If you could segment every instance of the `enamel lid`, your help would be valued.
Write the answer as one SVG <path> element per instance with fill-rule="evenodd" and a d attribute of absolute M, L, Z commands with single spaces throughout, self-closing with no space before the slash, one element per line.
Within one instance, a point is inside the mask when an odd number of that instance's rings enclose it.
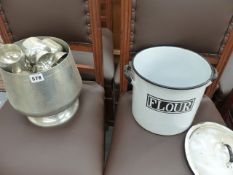
<path fill-rule="evenodd" d="M 161 46 L 157 47 L 154 47 L 143 50 L 136 55 L 133 60 L 133 64 L 134 72 L 143 79 L 148 82 L 164 88 L 181 90 L 197 88 L 205 85 L 212 81 L 214 74 L 213 70 L 209 63 L 200 55 L 192 51 L 185 49 L 177 47 L 165 46 Z"/>
<path fill-rule="evenodd" d="M 233 131 L 222 125 L 216 123 L 208 122 L 198 124 L 190 128 L 186 135 L 185 142 L 185 149 L 186 157 L 191 168 L 195 175 L 233 175 Z"/>

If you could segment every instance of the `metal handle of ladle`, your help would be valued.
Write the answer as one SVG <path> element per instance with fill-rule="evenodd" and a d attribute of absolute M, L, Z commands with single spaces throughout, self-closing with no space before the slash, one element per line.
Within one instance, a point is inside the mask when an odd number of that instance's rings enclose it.
<path fill-rule="evenodd" d="M 224 147 L 225 145 L 228 150 L 230 159 L 229 162 L 232 163 L 233 163 L 233 152 L 231 146 L 228 144 L 224 144 Z"/>

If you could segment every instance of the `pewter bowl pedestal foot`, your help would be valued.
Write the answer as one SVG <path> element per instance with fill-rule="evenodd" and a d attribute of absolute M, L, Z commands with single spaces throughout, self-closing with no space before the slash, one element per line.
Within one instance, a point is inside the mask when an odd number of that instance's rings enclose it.
<path fill-rule="evenodd" d="M 29 121 L 35 125 L 41 127 L 52 127 L 61 125 L 67 122 L 74 116 L 78 109 L 79 105 L 79 100 L 77 100 L 74 104 L 62 112 L 59 113 L 54 115 L 43 117 L 32 117 L 28 116 Z"/>

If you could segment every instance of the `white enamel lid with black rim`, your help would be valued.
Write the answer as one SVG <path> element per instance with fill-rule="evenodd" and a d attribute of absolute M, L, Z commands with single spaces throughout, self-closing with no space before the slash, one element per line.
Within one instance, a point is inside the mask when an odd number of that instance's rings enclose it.
<path fill-rule="evenodd" d="M 154 47 L 146 49 L 140 52 L 134 57 L 133 62 L 133 69 L 136 74 L 146 81 L 152 84 L 162 87 L 170 89 L 176 89 L 181 90 L 197 88 L 203 86 L 207 84 L 214 79 L 214 70 L 210 64 L 200 55 L 192 51 L 185 49 L 177 47 L 165 46 L 160 46 L 158 47 Z"/>
<path fill-rule="evenodd" d="M 195 175 L 233 175 L 233 131 L 222 125 L 215 123 L 210 122 L 206 122 L 195 125 L 191 127 L 186 135 L 185 142 L 185 151 L 187 160 L 191 168 Z"/>

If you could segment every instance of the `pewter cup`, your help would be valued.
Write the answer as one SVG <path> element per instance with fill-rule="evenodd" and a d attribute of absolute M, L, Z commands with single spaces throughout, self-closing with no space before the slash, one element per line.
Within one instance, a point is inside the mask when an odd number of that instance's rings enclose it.
<path fill-rule="evenodd" d="M 42 40 L 43 43 L 47 45 L 50 49 L 52 53 L 61 52 L 63 51 L 63 49 L 61 45 L 54 41 L 50 38 L 46 38 Z"/>
<path fill-rule="evenodd" d="M 39 53 L 40 54 L 42 52 L 51 52 L 51 49 L 37 37 L 32 37 L 25 39 L 22 43 L 22 45 L 21 43 L 24 52 L 26 56 L 28 61 L 33 64 L 36 64 L 37 58 Z"/>
<path fill-rule="evenodd" d="M 37 64 L 33 66 L 35 68 L 36 72 L 43 72 L 48 70 L 51 69 L 56 62 L 56 59 L 54 54 L 52 53 L 47 53 L 45 54 L 38 59 Z"/>
<path fill-rule="evenodd" d="M 14 44 L 4 44 L 0 49 L 0 67 L 5 70 L 9 72 L 18 73 L 22 71 L 27 69 L 27 66 L 25 60 L 25 56 L 22 50 L 18 45 Z"/>
<path fill-rule="evenodd" d="M 60 39 L 56 38 L 51 38 L 55 41 L 61 45 L 68 54 L 61 62 L 47 71 L 30 75 L 26 73 L 18 74 L 14 74 L 1 69 L 0 70 L 6 89 L 9 101 L 14 108 L 27 116 L 35 118 L 40 117 L 55 116 L 60 113 L 73 106 L 77 102 L 79 94 L 81 89 L 82 83 L 80 75 L 77 69 L 70 49 L 67 43 Z M 19 41 L 14 44 L 22 45 L 23 40 Z M 43 122 L 41 125 L 43 126 Z"/>

